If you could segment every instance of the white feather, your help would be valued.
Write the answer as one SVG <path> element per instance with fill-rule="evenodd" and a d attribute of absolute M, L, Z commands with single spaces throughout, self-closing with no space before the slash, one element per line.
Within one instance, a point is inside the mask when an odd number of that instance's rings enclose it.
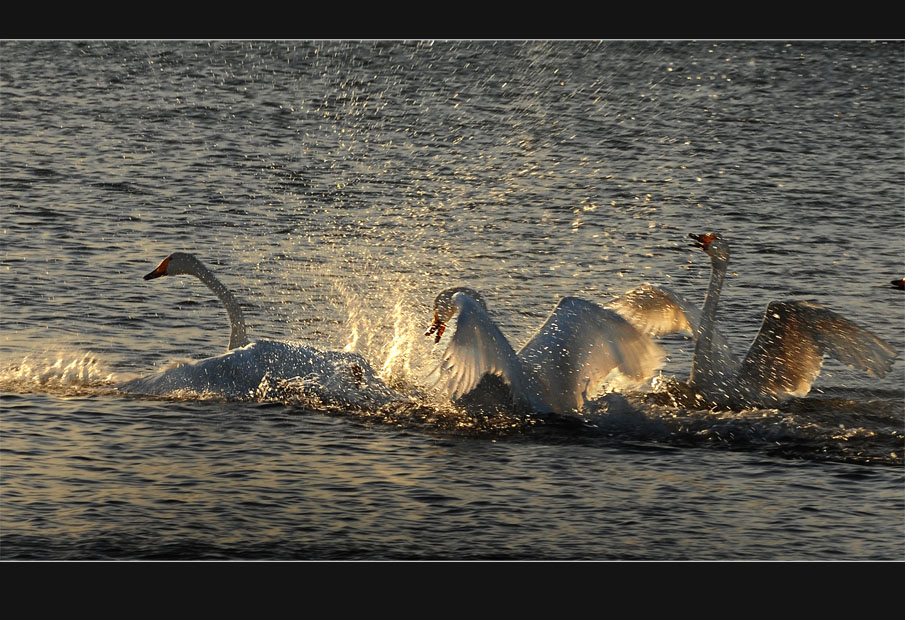
<path fill-rule="evenodd" d="M 510 387 L 514 400 L 537 412 L 565 412 L 581 409 L 589 396 L 601 387 L 608 376 L 615 373 L 635 383 L 643 382 L 654 373 L 662 360 L 662 350 L 618 314 L 587 301 L 572 297 L 561 300 L 539 331 L 518 354 L 486 312 L 480 297 L 468 289 L 450 289 L 438 295 L 435 307 L 441 322 L 448 316 L 458 315 L 455 331 L 437 369 L 439 376 L 437 383 L 455 400 L 472 391 L 486 373 L 502 376 Z"/>
<path fill-rule="evenodd" d="M 529 381 L 516 354 L 505 337 L 480 304 L 463 292 L 457 292 L 451 299 L 457 310 L 457 322 L 456 329 L 441 359 L 438 384 L 455 400 L 468 393 L 477 386 L 484 374 L 500 375 L 511 387 L 515 398 L 530 403 L 532 399 L 526 396 L 529 389 Z"/>
<path fill-rule="evenodd" d="M 625 383 L 639 384 L 651 377 L 662 362 L 663 353 L 660 348 L 615 312 L 576 297 L 568 297 L 561 300 L 542 327 L 519 353 L 519 357 L 546 390 L 552 408 L 557 411 L 580 409 L 587 397 L 599 390 L 611 374 L 617 373 Z"/>

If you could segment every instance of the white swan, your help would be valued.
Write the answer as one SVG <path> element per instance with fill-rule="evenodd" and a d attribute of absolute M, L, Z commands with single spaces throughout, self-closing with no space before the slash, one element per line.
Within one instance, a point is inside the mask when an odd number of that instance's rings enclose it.
<path fill-rule="evenodd" d="M 435 342 L 439 342 L 449 321 L 458 314 L 456 329 L 436 371 L 439 376 L 437 381 L 454 401 L 472 391 L 485 374 L 500 375 L 509 386 L 516 405 L 538 413 L 562 413 L 581 409 L 589 398 L 613 371 L 630 381 L 639 383 L 649 378 L 660 364 L 664 353 L 659 347 L 616 313 L 584 300 L 573 297 L 563 298 L 534 337 L 516 354 L 508 341 L 488 315 L 482 295 L 471 289 L 456 286 L 441 292 L 435 300 L 433 324 L 425 335 L 437 334 Z"/>
<path fill-rule="evenodd" d="M 690 235 L 711 260 L 712 268 L 709 286 L 702 311 L 686 299 L 667 289 L 644 285 L 608 304 L 642 331 L 654 337 L 681 330 L 692 334 L 696 343 L 689 385 L 711 401 L 723 405 L 774 405 L 789 397 L 806 395 L 819 373 L 825 354 L 854 368 L 882 377 L 890 370 L 896 352 L 889 344 L 845 318 L 819 305 L 800 301 L 772 302 L 768 304 L 760 330 L 744 359 L 739 362 L 732 354 L 725 338 L 716 328 L 716 310 L 729 259 L 729 243 L 718 235 L 710 233 L 703 235 Z"/>
<path fill-rule="evenodd" d="M 208 394 L 229 399 L 243 399 L 273 396 L 275 388 L 286 387 L 298 392 L 300 388 L 314 393 L 321 402 L 383 404 L 394 397 L 361 354 L 336 351 L 323 351 L 298 343 L 265 339 L 249 342 L 243 313 L 235 296 L 193 255 L 177 251 L 164 259 L 155 270 L 145 276 L 145 280 L 180 274 L 194 275 L 209 287 L 225 305 L 230 323 L 230 338 L 227 353 L 205 359 L 175 364 L 162 371 L 124 383 L 119 389 L 133 393 L 163 395 L 186 391 L 195 394 Z"/>

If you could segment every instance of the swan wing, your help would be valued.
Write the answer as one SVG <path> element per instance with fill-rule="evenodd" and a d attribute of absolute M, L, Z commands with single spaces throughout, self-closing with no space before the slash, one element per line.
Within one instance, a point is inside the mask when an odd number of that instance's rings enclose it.
<path fill-rule="evenodd" d="M 680 294 L 665 287 L 657 287 L 650 284 L 644 284 L 610 302 L 606 307 L 616 311 L 640 331 L 654 338 L 678 332 L 690 335 L 696 340 L 702 317 L 702 313 L 698 306 Z M 718 329 L 714 328 L 712 336 L 713 348 L 711 352 L 713 365 L 730 373 L 739 365 L 732 351 L 727 339 Z"/>
<path fill-rule="evenodd" d="M 520 362 L 506 338 L 480 305 L 465 294 L 457 293 L 452 300 L 458 307 L 456 329 L 435 371 L 438 375 L 437 383 L 454 401 L 477 387 L 484 374 L 499 374 L 509 385 L 516 399 L 523 397 L 526 386 Z"/>
<path fill-rule="evenodd" d="M 591 394 L 600 388 L 610 374 L 615 371 L 630 383 L 641 383 L 653 375 L 663 360 L 663 350 L 614 311 L 575 297 L 568 297 L 561 300 L 542 327 L 520 352 L 519 356 L 548 393 L 554 410 L 561 411 L 580 409 Z"/>
<path fill-rule="evenodd" d="M 616 311 L 639 330 L 653 337 L 658 337 L 678 332 L 694 335 L 701 319 L 701 311 L 696 305 L 681 295 L 669 289 L 648 284 L 644 284 L 611 301 L 606 307 Z"/>
<path fill-rule="evenodd" d="M 773 302 L 768 305 L 761 328 L 743 363 L 738 377 L 740 385 L 774 396 L 805 396 L 821 370 L 823 356 L 829 356 L 851 367 L 882 377 L 891 369 L 896 352 L 891 346 L 870 332 L 838 314 L 819 305 L 803 302 Z"/>
<path fill-rule="evenodd" d="M 264 369 L 260 368 L 260 351 L 256 345 L 235 349 L 223 354 L 199 360 L 186 361 L 172 365 L 154 374 L 131 381 L 121 387 L 122 391 L 151 395 L 164 395 L 185 392 L 223 397 L 229 399 L 240 399 L 249 397 L 257 387 L 265 373 Z"/>

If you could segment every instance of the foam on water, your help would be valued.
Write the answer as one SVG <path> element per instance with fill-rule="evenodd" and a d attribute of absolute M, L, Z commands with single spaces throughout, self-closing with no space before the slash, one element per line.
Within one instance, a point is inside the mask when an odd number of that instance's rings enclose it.
<path fill-rule="evenodd" d="M 118 381 L 117 373 L 112 372 L 106 364 L 93 353 L 80 351 L 67 351 L 56 353 L 30 354 L 18 361 L 8 360 L 0 364 L 0 392 L 29 393 L 33 392 L 63 394 L 78 394 L 115 386 Z"/>

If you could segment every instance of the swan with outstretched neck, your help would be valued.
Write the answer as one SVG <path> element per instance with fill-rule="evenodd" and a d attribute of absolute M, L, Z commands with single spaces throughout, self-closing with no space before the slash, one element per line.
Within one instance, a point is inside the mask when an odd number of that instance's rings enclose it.
<path fill-rule="evenodd" d="M 581 410 L 594 392 L 600 388 L 611 374 L 629 383 L 640 383 L 651 377 L 662 361 L 663 353 L 659 347 L 615 312 L 578 298 L 568 297 L 561 300 L 542 327 L 517 354 L 489 315 L 481 293 L 465 287 L 455 287 L 443 291 L 435 298 L 433 322 L 425 336 L 435 334 L 435 342 L 439 342 L 450 320 L 457 315 L 456 329 L 436 371 L 438 383 L 455 401 L 475 389 L 485 374 L 498 375 L 508 384 L 515 406 L 539 413 L 563 413 Z"/>
<path fill-rule="evenodd" d="M 667 289 L 644 285 L 609 304 L 642 331 L 654 336 L 680 331 L 691 333 L 695 343 L 689 386 L 709 400 L 720 405 L 774 405 L 790 397 L 801 397 L 807 394 L 820 371 L 824 356 L 829 356 L 851 367 L 879 377 L 886 376 L 897 353 L 891 346 L 867 330 L 823 306 L 803 301 L 775 301 L 768 304 L 760 330 L 744 358 L 739 361 L 731 352 L 727 340 L 716 328 L 717 308 L 729 261 L 729 243 L 718 234 L 689 235 L 711 260 L 711 275 L 702 311 L 683 297 Z"/>
<path fill-rule="evenodd" d="M 145 280 L 177 275 L 192 275 L 202 281 L 222 302 L 229 318 L 230 334 L 227 352 L 218 356 L 175 364 L 159 372 L 123 383 L 120 390 L 135 393 L 161 395 L 185 391 L 195 394 L 209 394 L 230 399 L 257 398 L 273 392 L 274 387 L 293 380 L 295 388 L 301 385 L 316 393 L 320 400 L 350 404 L 349 399 L 380 405 L 395 397 L 361 354 L 339 351 L 324 351 L 300 343 L 266 339 L 250 342 L 241 305 L 232 292 L 194 255 L 178 251 L 168 256 L 151 272 L 144 276 Z"/>

